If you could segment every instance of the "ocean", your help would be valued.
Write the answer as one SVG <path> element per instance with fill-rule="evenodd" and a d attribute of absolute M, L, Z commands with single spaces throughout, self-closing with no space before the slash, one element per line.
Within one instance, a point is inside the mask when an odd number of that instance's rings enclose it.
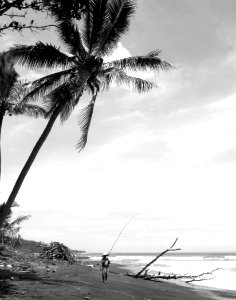
<path fill-rule="evenodd" d="M 163 275 L 197 275 L 217 269 L 210 275 L 206 275 L 203 277 L 207 280 L 195 281 L 190 284 L 220 289 L 224 289 L 236 291 L 236 253 L 176 253 L 168 253 L 159 258 L 154 264 L 149 267 L 148 274 L 158 274 L 159 272 Z M 156 254 L 148 253 L 114 253 L 110 255 L 110 262 L 116 263 L 124 265 L 133 272 L 138 272 L 144 266 L 154 258 L 155 258 Z M 97 254 L 91 254 L 90 259 L 93 260 L 100 260 L 101 256 Z"/>

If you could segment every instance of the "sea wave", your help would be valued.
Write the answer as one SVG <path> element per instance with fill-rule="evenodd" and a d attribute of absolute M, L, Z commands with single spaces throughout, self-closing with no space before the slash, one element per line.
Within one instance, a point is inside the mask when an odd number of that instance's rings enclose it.
<path fill-rule="evenodd" d="M 230 256 L 226 255 L 225 258 L 227 260 L 231 260 L 236 261 L 236 255 L 231 256 L 230 254 Z"/>

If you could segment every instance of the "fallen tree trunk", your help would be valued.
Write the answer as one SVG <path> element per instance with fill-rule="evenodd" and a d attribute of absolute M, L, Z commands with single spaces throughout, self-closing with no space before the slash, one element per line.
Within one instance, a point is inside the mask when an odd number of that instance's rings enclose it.
<path fill-rule="evenodd" d="M 141 278 L 145 280 L 158 281 L 158 279 L 170 280 L 171 279 L 181 279 L 185 281 L 186 283 L 190 283 L 195 281 L 199 281 L 210 280 L 214 278 L 215 278 L 213 272 L 222 268 L 217 268 L 211 271 L 202 273 L 197 275 L 193 275 L 185 274 L 184 275 L 178 274 L 162 274 L 162 276 L 160 271 L 157 275 L 154 275 L 148 274 L 148 267 L 152 265 L 155 261 L 168 252 L 182 250 L 179 248 L 174 248 L 174 247 L 177 242 L 178 238 L 176 238 L 176 239 L 169 249 L 167 249 L 159 254 L 150 262 L 141 269 L 136 275 L 128 273 L 125 275 L 135 278 Z"/>
<path fill-rule="evenodd" d="M 172 251 L 177 251 L 182 249 L 180 248 L 173 249 L 175 248 L 173 248 L 175 245 L 178 239 L 177 237 L 176 239 L 173 244 L 172 244 L 170 248 L 167 249 L 158 255 L 150 262 L 137 273 L 134 277 L 136 278 L 140 277 L 141 274 L 151 265 L 158 259 L 166 253 Z"/>
<path fill-rule="evenodd" d="M 199 281 L 210 280 L 214 278 L 215 278 L 213 272 L 217 271 L 218 270 L 222 268 L 217 268 L 211 271 L 207 272 L 206 272 L 196 275 L 187 275 L 189 274 L 181 275 L 173 274 L 165 275 L 167 274 L 159 275 L 161 274 L 155 275 L 150 275 L 148 274 L 140 275 L 138 278 L 141 278 L 145 280 L 158 281 L 158 279 L 163 279 L 167 280 L 176 279 L 185 279 L 183 280 L 187 283 L 190 283 L 195 281 Z M 138 275 L 129 274 L 129 273 L 125 275 L 132 277 L 137 278 L 137 276 Z M 209 277 L 210 276 L 212 277 Z"/>

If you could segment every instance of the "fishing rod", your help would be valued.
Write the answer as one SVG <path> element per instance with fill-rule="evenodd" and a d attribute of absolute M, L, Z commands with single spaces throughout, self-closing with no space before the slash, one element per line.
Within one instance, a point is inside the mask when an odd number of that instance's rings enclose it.
<path fill-rule="evenodd" d="M 114 247 L 120 237 L 122 233 L 126 227 L 138 214 L 134 214 L 136 215 L 132 216 L 124 226 L 118 235 L 109 252 L 108 254 L 109 256 Z"/>

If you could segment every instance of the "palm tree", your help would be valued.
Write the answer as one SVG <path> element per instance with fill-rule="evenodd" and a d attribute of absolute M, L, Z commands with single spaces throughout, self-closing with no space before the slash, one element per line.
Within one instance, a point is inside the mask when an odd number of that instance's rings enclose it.
<path fill-rule="evenodd" d="M 22 81 L 18 80 L 18 75 L 14 68 L 13 62 L 11 62 L 9 55 L 5 52 L 0 53 L 0 179 L 1 177 L 1 136 L 3 120 L 6 115 L 12 116 L 13 115 L 25 115 L 33 117 L 46 116 L 46 111 L 42 108 L 37 105 L 23 102 L 21 102 L 22 98 L 28 93 L 29 93 L 29 89 L 26 84 Z"/>
<path fill-rule="evenodd" d="M 48 136 L 58 116 L 63 123 L 69 116 L 85 91 L 92 92 L 92 98 L 90 102 L 81 112 L 81 124 L 82 134 L 77 146 L 79 150 L 83 149 L 86 143 L 89 129 L 96 99 L 99 91 L 107 90 L 114 81 L 118 85 L 126 84 L 138 92 L 146 92 L 156 87 L 155 83 L 128 75 L 126 71 L 138 71 L 143 70 L 148 71 L 165 70 L 169 69 L 171 65 L 159 58 L 160 50 L 153 51 L 144 56 L 140 56 L 130 57 L 105 63 L 103 59 L 111 54 L 116 47 L 122 35 L 126 33 L 129 27 L 130 20 L 134 13 L 136 5 L 136 0 L 91 0 L 83 15 L 83 25 L 79 28 L 74 19 L 70 19 L 60 18 L 60 14 L 54 12 L 57 24 L 57 29 L 60 37 L 70 54 L 66 54 L 59 49 L 52 45 L 40 42 L 32 46 L 20 45 L 9 51 L 11 57 L 21 64 L 33 68 L 45 67 L 53 69 L 60 68 L 61 70 L 33 82 L 34 89 L 25 99 L 26 103 L 29 99 L 35 99 L 44 96 L 43 102 L 48 106 L 49 112 L 48 114 L 49 120 L 43 132 L 32 151 L 21 172 L 5 205 L 5 214 L 9 210 L 16 197 L 19 190 L 29 170 L 41 147 Z"/>
<path fill-rule="evenodd" d="M 31 216 L 29 215 L 22 216 L 18 216 L 15 220 L 12 221 L 11 219 L 12 215 L 12 211 L 10 210 L 4 221 L 2 226 L 0 228 L 0 240 L 1 244 L 4 244 L 4 241 L 7 241 L 16 239 L 17 235 L 19 232 L 21 227 L 17 226 L 19 225 L 24 221 L 28 220 Z M 4 206 L 3 204 L 1 205 L 0 206 L 0 212 L 1 212 Z M 14 202 L 12 206 L 18 206 L 18 204 Z"/>

